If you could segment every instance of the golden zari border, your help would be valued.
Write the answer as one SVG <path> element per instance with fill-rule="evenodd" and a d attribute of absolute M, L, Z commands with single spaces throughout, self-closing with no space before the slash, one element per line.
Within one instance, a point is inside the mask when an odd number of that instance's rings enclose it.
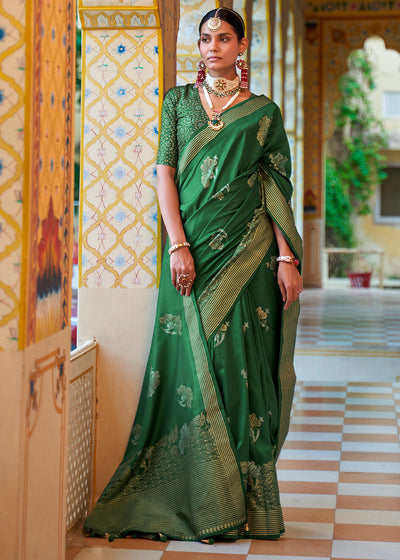
<path fill-rule="evenodd" d="M 200 296 L 198 302 L 206 339 L 208 340 L 219 326 L 233 306 L 243 288 L 251 278 L 255 271 L 261 263 L 271 243 L 273 236 L 272 228 L 263 208 L 259 208 L 254 217 L 255 222 L 249 230 L 239 249 L 232 258 L 221 270 L 213 280 L 210 286 Z"/>
<path fill-rule="evenodd" d="M 260 165 L 259 172 L 261 183 L 261 192 L 264 205 L 267 211 L 285 234 L 290 242 L 297 257 L 300 259 L 302 258 L 302 242 L 295 225 L 292 211 L 288 202 L 277 184 L 271 175 Z"/>
<path fill-rule="evenodd" d="M 201 334 L 200 318 L 198 316 L 194 294 L 189 297 L 183 298 L 185 316 L 189 331 L 189 338 L 195 363 L 195 367 L 208 421 L 215 436 L 215 441 L 220 459 L 229 485 L 231 498 L 234 505 L 234 511 L 228 512 L 231 521 L 220 527 L 221 531 L 239 526 L 246 522 L 246 508 L 239 464 L 233 449 L 226 423 L 227 419 L 223 417 L 210 369 L 207 354 L 205 349 L 206 343 Z"/>
<path fill-rule="evenodd" d="M 224 112 L 224 127 L 218 131 L 212 130 L 208 126 L 202 130 L 195 136 L 192 139 L 187 146 L 180 159 L 177 171 L 177 178 L 181 175 L 184 170 L 196 155 L 211 141 L 222 131 L 225 131 L 228 126 L 234 123 L 237 125 L 237 121 L 241 118 L 249 116 L 249 115 L 267 104 L 272 103 L 272 101 L 264 96 L 259 96 L 254 98 L 250 98 L 241 104 L 235 106 Z"/>

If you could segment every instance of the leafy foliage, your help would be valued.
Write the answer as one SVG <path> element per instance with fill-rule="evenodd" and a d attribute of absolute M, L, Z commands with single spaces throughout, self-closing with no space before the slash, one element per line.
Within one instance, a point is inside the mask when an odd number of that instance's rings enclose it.
<path fill-rule="evenodd" d="M 380 150 L 387 147 L 387 139 L 381 121 L 375 116 L 369 94 L 376 87 L 373 77 L 373 68 L 365 50 L 356 50 L 348 58 L 349 72 L 342 77 L 339 83 L 341 97 L 335 107 L 335 120 L 336 128 L 328 144 L 328 155 L 326 161 L 326 239 L 328 245 L 347 247 L 355 247 L 355 242 L 352 219 L 356 215 L 371 213 L 369 202 L 374 191 L 374 186 L 385 178 L 383 162 L 385 158 L 380 154 Z"/>

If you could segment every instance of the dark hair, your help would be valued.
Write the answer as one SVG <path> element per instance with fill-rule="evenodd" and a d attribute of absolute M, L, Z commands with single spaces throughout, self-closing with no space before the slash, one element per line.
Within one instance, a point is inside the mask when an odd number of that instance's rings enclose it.
<path fill-rule="evenodd" d="M 245 36 L 245 29 L 244 22 L 241 16 L 235 11 L 225 7 L 223 8 L 214 9 L 208 12 L 202 19 L 199 25 L 199 34 L 201 34 L 201 29 L 204 23 L 211 18 L 215 16 L 218 11 L 217 17 L 220 17 L 220 19 L 228 23 L 234 28 L 235 32 L 240 40 Z"/>

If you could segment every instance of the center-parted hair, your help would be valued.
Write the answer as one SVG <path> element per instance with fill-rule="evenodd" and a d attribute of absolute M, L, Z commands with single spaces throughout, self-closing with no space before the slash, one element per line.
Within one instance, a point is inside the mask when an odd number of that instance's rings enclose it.
<path fill-rule="evenodd" d="M 211 10 L 203 17 L 199 25 L 199 34 L 201 34 L 201 28 L 204 23 L 211 18 L 215 16 L 218 11 L 217 17 L 226 22 L 230 24 L 234 29 L 240 41 L 245 35 L 245 27 L 244 22 L 241 16 L 235 11 L 225 7 Z"/>

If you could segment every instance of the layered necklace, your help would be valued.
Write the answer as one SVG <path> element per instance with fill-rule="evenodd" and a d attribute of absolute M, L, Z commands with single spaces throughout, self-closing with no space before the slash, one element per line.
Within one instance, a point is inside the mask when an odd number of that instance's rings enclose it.
<path fill-rule="evenodd" d="M 221 118 L 221 113 L 231 105 L 236 99 L 240 93 L 241 90 L 238 76 L 233 80 L 228 80 L 224 78 L 214 78 L 207 74 L 207 76 L 203 83 L 203 88 L 206 101 L 212 112 L 211 118 L 208 122 L 209 129 L 210 128 L 217 131 L 223 128 L 224 124 Z M 210 96 L 211 93 L 218 97 L 223 97 L 232 96 L 226 104 L 218 111 L 214 109 Z"/>

